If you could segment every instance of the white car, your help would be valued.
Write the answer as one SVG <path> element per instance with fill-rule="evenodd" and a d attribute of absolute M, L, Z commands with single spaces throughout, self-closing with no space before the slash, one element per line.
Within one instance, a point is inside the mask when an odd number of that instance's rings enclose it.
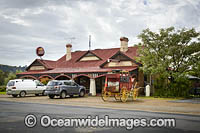
<path fill-rule="evenodd" d="M 21 97 L 25 97 L 25 95 L 30 94 L 35 94 L 37 96 L 40 94 L 44 95 L 44 92 L 46 88 L 46 86 L 39 81 L 38 80 L 28 79 L 14 79 L 16 80 L 11 80 L 7 83 L 6 90 L 7 95 L 12 95 L 13 97 L 17 97 L 19 95 Z"/>

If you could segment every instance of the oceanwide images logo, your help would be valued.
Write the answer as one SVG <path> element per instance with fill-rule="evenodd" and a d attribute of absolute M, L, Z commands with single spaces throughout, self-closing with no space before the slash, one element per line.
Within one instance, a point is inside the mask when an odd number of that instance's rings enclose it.
<path fill-rule="evenodd" d="M 30 114 L 26 116 L 24 120 L 25 125 L 30 128 L 31 128 L 35 127 L 37 123 L 37 119 L 35 115 L 31 114 Z"/>
<path fill-rule="evenodd" d="M 44 115 L 40 117 L 40 125 L 45 128 L 50 127 L 61 127 L 74 128 L 78 128 L 82 127 L 84 128 L 89 127 L 93 127 L 98 128 L 96 127 L 105 128 L 124 128 L 128 130 L 131 130 L 138 127 L 172 127 L 172 128 L 176 126 L 176 120 L 171 118 L 164 118 L 152 119 L 148 120 L 144 118 L 109 118 L 108 114 L 107 116 L 106 114 L 103 118 L 98 117 L 100 116 L 95 116 L 93 117 L 89 115 L 87 118 L 51 118 L 51 117 L 47 115 Z M 32 128 L 36 126 L 37 124 L 37 119 L 35 115 L 31 114 L 30 114 L 26 116 L 24 120 L 25 124 L 28 128 Z"/>

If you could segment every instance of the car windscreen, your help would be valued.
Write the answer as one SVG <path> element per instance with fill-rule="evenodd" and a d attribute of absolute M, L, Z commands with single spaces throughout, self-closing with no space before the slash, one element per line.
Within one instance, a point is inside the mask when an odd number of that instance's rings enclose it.
<path fill-rule="evenodd" d="M 59 82 L 51 81 L 49 82 L 48 82 L 47 86 L 55 86 L 59 85 Z"/>
<path fill-rule="evenodd" d="M 7 86 L 14 86 L 15 84 L 15 82 L 13 81 L 9 81 L 7 84 Z"/>
<path fill-rule="evenodd" d="M 41 83 L 41 82 L 37 80 L 35 82 L 37 87 L 38 86 L 43 86 L 45 85 Z"/>

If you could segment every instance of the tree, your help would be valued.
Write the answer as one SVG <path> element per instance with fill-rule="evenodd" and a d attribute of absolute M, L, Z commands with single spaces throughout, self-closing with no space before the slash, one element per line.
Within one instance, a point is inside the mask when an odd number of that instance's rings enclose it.
<path fill-rule="evenodd" d="M 16 74 L 11 72 L 10 72 L 6 78 L 5 77 L 4 82 L 5 86 L 9 81 L 10 80 L 15 79 L 16 78 Z"/>
<path fill-rule="evenodd" d="M 141 56 L 137 59 L 144 65 L 141 68 L 144 72 L 150 74 L 159 75 L 163 79 L 168 79 L 170 76 L 170 84 L 164 80 L 162 84 L 165 85 L 162 87 L 168 90 L 170 89 L 174 89 L 174 83 L 179 84 L 175 86 L 179 89 L 181 88 L 178 86 L 186 80 L 185 75 L 192 71 L 197 72 L 200 60 L 200 33 L 195 31 L 195 29 L 186 29 L 184 28 L 179 30 L 175 30 L 174 26 L 169 28 L 165 29 L 160 29 L 158 33 L 150 31 L 149 29 L 143 30 L 143 31 L 139 36 L 139 37 L 142 41 L 141 45 L 140 43 L 141 48 L 139 52 Z M 175 95 L 177 94 L 172 94 Z"/>
<path fill-rule="evenodd" d="M 190 74 L 195 76 L 200 77 L 200 60 L 199 62 L 200 58 L 200 56 L 196 64 L 195 62 L 195 66 L 194 64 L 192 70 L 190 73 Z"/>
<path fill-rule="evenodd" d="M 3 85 L 4 81 L 5 74 L 1 69 L 0 71 L 0 86 Z"/>

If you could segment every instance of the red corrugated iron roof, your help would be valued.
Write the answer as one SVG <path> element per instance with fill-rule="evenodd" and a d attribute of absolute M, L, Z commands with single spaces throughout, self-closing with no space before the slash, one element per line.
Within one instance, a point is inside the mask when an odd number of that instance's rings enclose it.
<path fill-rule="evenodd" d="M 25 69 L 28 70 L 32 64 L 36 62 L 38 62 L 43 65 L 46 69 L 54 69 L 56 66 L 56 61 L 48 60 L 39 59 L 35 59 L 31 64 L 31 65 L 30 65 Z"/>
<path fill-rule="evenodd" d="M 137 69 L 137 66 L 133 66 L 135 67 L 124 67 L 108 68 L 92 67 L 85 68 L 87 67 L 81 68 L 56 68 L 52 70 L 44 71 L 33 71 L 23 72 L 18 75 L 27 74 L 43 74 L 58 73 L 85 73 L 100 72 L 110 72 L 114 69 L 122 69 L 127 71 L 131 71 Z"/>
<path fill-rule="evenodd" d="M 48 69 L 52 69 L 51 70 L 40 72 L 42 71 L 33 71 L 35 72 L 30 71 L 22 73 L 19 74 L 25 74 L 44 73 L 67 73 L 93 72 L 108 72 L 115 68 L 100 68 L 100 66 L 104 63 L 110 58 L 116 54 L 120 51 L 120 48 L 112 48 L 110 49 L 99 49 L 91 50 L 91 52 L 100 58 L 101 58 L 101 60 L 87 61 L 78 61 L 81 57 L 87 53 L 89 51 L 77 51 L 70 53 L 72 54 L 72 58 L 68 61 L 66 61 L 66 55 L 62 56 L 61 58 L 56 61 L 47 60 L 35 59 L 38 61 L 42 64 Z M 138 56 L 137 49 L 138 51 L 138 47 L 134 46 L 136 47 L 129 47 L 127 52 L 122 53 L 133 60 Z M 135 66 L 131 67 L 126 69 L 136 69 L 134 68 L 138 66 Z M 122 67 L 119 69 L 123 69 L 126 67 Z"/>
<path fill-rule="evenodd" d="M 52 69 L 56 67 L 56 61 L 48 60 L 39 60 L 45 65 L 46 65 L 47 68 Z"/>
<path fill-rule="evenodd" d="M 102 59 L 103 60 L 89 61 L 79 61 L 77 62 L 78 58 L 79 60 L 81 56 L 85 55 L 88 51 L 82 51 L 72 52 L 72 59 L 68 61 L 66 61 L 66 55 L 65 55 L 58 60 L 57 63 L 57 68 L 65 68 L 82 67 L 80 68 L 87 67 L 98 67 L 102 64 L 106 62 L 107 60 L 108 59 L 115 55 L 119 50 L 120 52 L 120 48 L 114 48 L 110 49 L 100 49 L 92 50 L 91 52 L 93 53 Z M 128 51 L 124 53 L 122 53 L 132 59 L 134 59 L 134 57 L 138 56 L 137 52 L 138 48 L 139 47 L 129 47 Z"/>

